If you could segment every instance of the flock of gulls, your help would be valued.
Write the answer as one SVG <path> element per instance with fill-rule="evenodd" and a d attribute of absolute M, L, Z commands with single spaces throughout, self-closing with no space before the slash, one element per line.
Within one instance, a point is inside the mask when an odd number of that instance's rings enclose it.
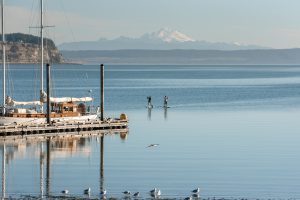
<path fill-rule="evenodd" d="M 200 194 L 200 188 L 197 188 L 191 191 L 191 196 L 184 198 L 184 200 L 191 200 L 194 198 L 199 198 Z M 155 189 L 149 191 L 150 196 L 156 199 L 159 199 L 161 195 L 162 194 L 160 189 L 157 188 L 153 188 Z M 123 192 L 123 195 L 128 198 L 128 197 L 132 197 L 135 199 L 136 199 L 140 198 L 140 192 L 136 192 L 132 194 L 129 190 Z M 102 199 L 106 199 L 107 191 L 108 190 L 104 189 L 100 192 L 100 195 Z M 86 195 L 90 195 L 91 193 L 91 188 L 88 188 L 83 191 L 83 193 Z M 69 194 L 69 190 L 65 190 L 61 191 L 61 193 L 66 195 Z"/>
<path fill-rule="evenodd" d="M 133 197 L 133 199 L 141 199 L 141 197 L 140 192 L 131 193 L 131 192 L 127 190 L 123 192 L 122 192 L 124 196 L 127 199 L 131 199 L 129 198 Z M 186 200 L 199 199 L 200 197 L 200 188 L 195 188 L 197 189 L 192 190 L 190 196 L 183 199 Z M 155 189 L 149 191 L 149 195 L 153 198 L 155 199 L 159 199 L 160 198 L 162 193 L 160 189 L 156 188 L 153 188 Z M 104 189 L 100 192 L 100 195 L 101 199 L 106 199 L 107 191 L 108 190 Z M 87 188 L 82 192 L 86 195 L 90 196 L 91 194 L 91 188 Z M 159 144 L 151 144 L 146 147 L 146 148 L 150 148 L 159 146 Z M 69 190 L 66 189 L 61 191 L 62 194 L 67 195 L 69 194 Z"/>

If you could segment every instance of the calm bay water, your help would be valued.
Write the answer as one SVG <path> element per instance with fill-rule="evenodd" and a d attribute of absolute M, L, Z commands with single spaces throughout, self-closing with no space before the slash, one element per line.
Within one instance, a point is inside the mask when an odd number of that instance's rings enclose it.
<path fill-rule="evenodd" d="M 64 139 L 53 141 L 50 145 L 51 157 L 49 174 L 47 175 L 45 155 L 47 143 L 38 141 L 9 143 L 5 144 L 6 150 L 6 196 L 17 197 L 23 195 L 39 196 L 41 192 L 41 159 L 43 162 L 42 187 L 53 195 L 60 195 L 60 190 L 69 189 L 70 195 L 83 196 L 83 189 L 91 187 L 93 197 L 99 197 L 100 186 L 106 188 L 108 197 L 123 197 L 122 192 L 126 190 L 141 192 L 142 198 L 149 198 L 149 190 L 158 186 L 162 191 L 162 197 L 181 198 L 189 196 L 191 190 L 200 187 L 202 198 L 216 197 L 221 198 L 267 198 L 286 199 L 291 198 L 300 199 L 300 136 L 299 132 L 300 108 L 300 66 L 106 66 L 105 108 L 108 116 L 117 116 L 123 111 L 129 116 L 130 122 L 129 133 L 125 139 L 114 133 L 106 135 L 104 139 L 104 178 L 100 179 L 100 145 L 98 136 L 69 140 Z M 91 95 L 95 97 L 94 105 L 99 105 L 99 66 L 59 65 L 53 67 L 53 91 L 56 96 L 74 96 L 78 97 Z M 38 95 L 38 69 L 29 65 L 11 65 L 9 71 L 9 88 L 8 93 L 16 99 L 29 100 Z M 151 111 L 146 109 L 147 96 L 152 96 L 154 107 Z M 162 107 L 165 94 L 169 97 L 169 109 L 165 110 Z M 156 147 L 145 148 L 150 144 L 160 144 Z M 1 154 L 3 158 L 3 143 L 0 143 Z"/>

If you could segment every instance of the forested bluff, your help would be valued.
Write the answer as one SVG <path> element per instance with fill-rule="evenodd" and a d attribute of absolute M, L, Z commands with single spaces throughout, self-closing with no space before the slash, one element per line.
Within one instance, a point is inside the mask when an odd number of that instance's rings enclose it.
<path fill-rule="evenodd" d="M 6 61 L 9 63 L 36 63 L 40 62 L 41 52 L 40 44 L 41 42 L 40 37 L 28 34 L 18 33 L 5 34 L 6 56 Z M 53 63 L 63 63 L 64 61 L 63 57 L 54 43 L 51 39 L 45 38 L 43 39 L 44 47 L 44 62 Z M 0 57 L 2 61 L 2 46 L 0 52 Z M 2 35 L 0 34 L 0 35 L 2 39 Z"/>

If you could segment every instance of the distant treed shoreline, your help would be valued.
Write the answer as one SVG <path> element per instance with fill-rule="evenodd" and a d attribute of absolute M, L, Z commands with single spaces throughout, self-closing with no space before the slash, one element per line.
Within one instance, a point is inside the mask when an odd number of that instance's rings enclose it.
<path fill-rule="evenodd" d="M 61 51 L 62 55 L 67 61 L 77 63 L 93 64 L 96 63 L 119 64 L 222 64 L 235 64 L 239 65 L 252 64 L 284 64 L 295 65 L 300 64 L 300 49 L 266 49 L 264 50 L 238 50 L 232 51 L 210 50 L 101 50 L 67 51 Z"/>

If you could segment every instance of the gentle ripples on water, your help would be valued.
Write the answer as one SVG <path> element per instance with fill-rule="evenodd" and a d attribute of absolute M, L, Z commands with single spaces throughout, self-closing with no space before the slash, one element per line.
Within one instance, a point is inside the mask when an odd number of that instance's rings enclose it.
<path fill-rule="evenodd" d="M 61 190 L 68 189 L 71 196 L 84 197 L 83 190 L 91 186 L 93 197 L 99 197 L 100 187 L 106 188 L 108 197 L 124 198 L 123 191 L 140 192 L 142 198 L 150 198 L 148 191 L 156 187 L 162 189 L 162 197 L 171 198 L 183 198 L 189 196 L 191 190 L 200 187 L 202 198 L 233 198 L 264 199 L 273 198 L 277 199 L 300 198 L 300 136 L 299 131 L 300 109 L 300 66 L 106 66 L 106 78 L 105 103 L 108 116 L 118 116 L 122 111 L 129 115 L 130 129 L 126 138 L 114 133 L 107 134 L 104 139 L 104 178 L 100 179 L 100 149 L 99 136 L 79 138 L 69 140 L 65 139 L 52 141 L 50 146 L 51 158 L 48 173 L 46 165 L 47 142 L 24 142 L 6 143 L 6 196 L 41 195 L 41 175 L 44 191 L 54 195 L 60 195 Z M 88 96 L 90 88 L 95 99 L 94 105 L 99 104 L 99 66 L 83 66 L 62 65 L 53 67 L 54 95 L 59 96 Z M 28 65 L 12 65 L 9 72 L 10 78 L 8 93 L 21 100 L 30 100 L 38 94 L 38 70 Z M 146 96 L 152 96 L 154 107 L 151 111 L 146 109 Z M 161 108 L 165 94 L 169 97 L 170 108 L 166 110 Z M 160 144 L 156 147 L 145 148 L 150 144 Z M 2 158 L 3 154 L 3 141 L 0 145 Z M 41 169 L 41 151 L 43 156 L 43 164 Z"/>

